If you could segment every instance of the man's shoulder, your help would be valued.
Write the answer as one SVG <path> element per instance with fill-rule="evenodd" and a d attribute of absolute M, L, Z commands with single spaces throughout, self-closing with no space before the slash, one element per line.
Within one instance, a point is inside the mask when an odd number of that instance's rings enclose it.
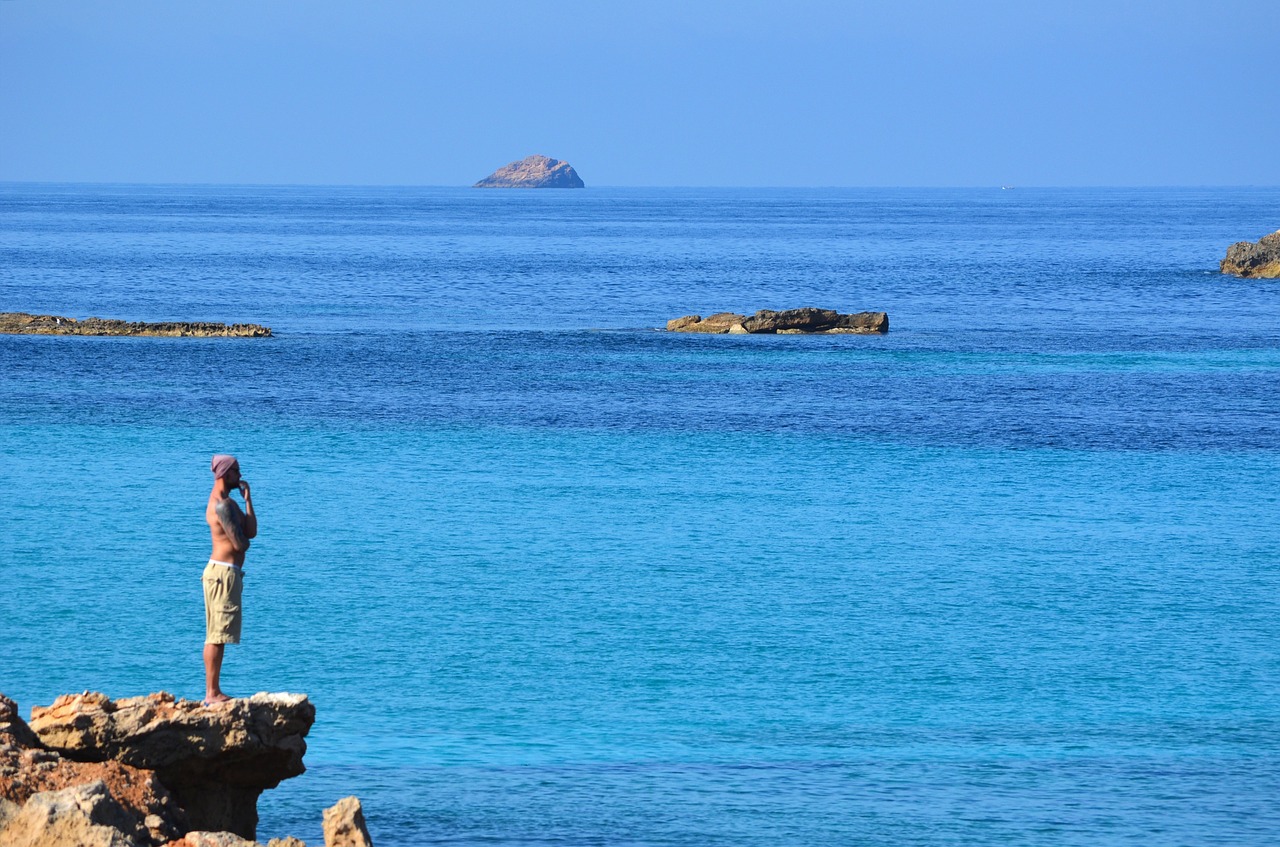
<path fill-rule="evenodd" d="M 226 508 L 228 504 L 235 506 L 235 502 L 228 497 L 212 494 L 207 501 L 206 510 L 206 514 L 213 514 L 218 510 Z"/>
<path fill-rule="evenodd" d="M 229 497 L 211 500 L 211 511 L 215 514 L 220 515 L 224 514 L 235 515 L 239 515 L 241 512 L 239 505 Z"/>

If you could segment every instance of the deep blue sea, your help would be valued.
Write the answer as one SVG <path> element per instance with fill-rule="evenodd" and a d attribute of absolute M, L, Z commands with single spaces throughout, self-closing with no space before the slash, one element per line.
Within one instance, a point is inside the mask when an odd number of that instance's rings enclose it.
<path fill-rule="evenodd" d="M 1280 228 L 1280 189 L 1092 190 L 474 190 L 0 184 L 0 312 L 267 323 L 269 340 L 0 337 L 0 689 L 27 709 L 70 691 L 203 693 L 201 572 L 210 548 L 203 518 L 212 452 L 238 454 L 262 523 L 247 564 L 245 643 L 228 649 L 223 684 L 232 695 L 281 689 L 309 693 L 318 708 L 304 775 L 263 796 L 260 840 L 292 833 L 320 844 L 320 810 L 346 794 L 361 797 L 377 845 L 500 845 L 1275 845 L 1280 834 L 1280 283 L 1219 276 L 1226 246 Z M 888 336 L 694 336 L 654 331 L 676 315 L 805 306 L 889 312 Z"/>

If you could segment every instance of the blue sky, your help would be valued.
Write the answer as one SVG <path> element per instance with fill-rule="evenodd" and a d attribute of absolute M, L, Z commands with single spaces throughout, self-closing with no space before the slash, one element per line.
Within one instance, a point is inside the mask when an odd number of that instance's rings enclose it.
<path fill-rule="evenodd" d="M 669 186 L 1280 185 L 1280 111 L 1274 94 L 1280 2 L 1037 2 L 817 2 L 698 2 L 450 2 L 294 0 L 0 0 L 0 180 L 50 181 L 466 185 L 511 160 L 536 152 L 567 159 L 591 185 Z"/>

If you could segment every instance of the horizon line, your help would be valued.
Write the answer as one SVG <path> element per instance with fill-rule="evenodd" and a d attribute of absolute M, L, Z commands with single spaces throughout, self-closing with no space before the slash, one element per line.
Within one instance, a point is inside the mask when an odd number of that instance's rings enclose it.
<path fill-rule="evenodd" d="M 514 193 L 562 193 L 598 189 L 757 190 L 970 190 L 979 189 L 1002 190 L 1087 190 L 1110 189 L 1137 190 L 1182 189 L 1265 189 L 1280 188 L 1280 184 L 1235 183 L 1127 184 L 1021 184 L 967 183 L 963 184 L 902 184 L 823 185 L 811 184 L 777 185 L 675 185 L 600 184 L 574 188 L 479 188 L 485 192 Z M 186 182 L 172 181 L 151 182 L 119 180 L 29 180 L 0 178 L 0 186 L 97 186 L 247 188 L 374 188 L 397 189 L 476 189 L 475 184 L 437 183 L 279 182 L 199 181 Z"/>

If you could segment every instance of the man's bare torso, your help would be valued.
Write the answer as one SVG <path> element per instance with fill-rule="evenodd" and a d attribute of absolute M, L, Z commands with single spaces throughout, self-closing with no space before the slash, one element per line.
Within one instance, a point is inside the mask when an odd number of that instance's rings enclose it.
<path fill-rule="evenodd" d="M 215 493 L 208 501 L 206 512 L 206 521 L 210 526 L 212 546 L 211 559 L 242 566 L 245 558 L 245 554 L 250 542 L 244 535 L 243 528 L 245 519 L 244 514 L 237 503 L 229 497 L 221 498 Z M 223 518 L 227 518 L 240 533 L 242 538 L 242 549 L 237 549 L 228 535 L 227 529 L 223 526 Z"/>

